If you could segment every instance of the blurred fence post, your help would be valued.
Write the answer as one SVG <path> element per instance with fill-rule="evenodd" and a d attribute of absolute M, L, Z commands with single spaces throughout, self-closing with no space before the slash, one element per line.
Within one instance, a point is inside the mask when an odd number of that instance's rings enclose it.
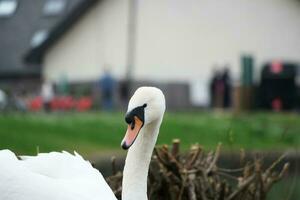
<path fill-rule="evenodd" d="M 254 94 L 253 87 L 253 78 L 254 64 L 253 57 L 250 55 L 242 55 L 241 60 L 241 69 L 242 67 L 241 73 L 242 71 L 241 77 L 240 96 L 240 105 L 242 110 L 248 110 L 252 108 L 253 102 L 253 92 Z"/>
<path fill-rule="evenodd" d="M 132 81 L 134 68 L 135 64 L 136 44 L 136 37 L 137 21 L 138 1 L 136 0 L 129 0 L 128 7 L 128 18 L 127 47 L 127 54 L 126 73 L 126 78 L 128 82 L 129 88 L 130 91 L 132 87 Z"/>

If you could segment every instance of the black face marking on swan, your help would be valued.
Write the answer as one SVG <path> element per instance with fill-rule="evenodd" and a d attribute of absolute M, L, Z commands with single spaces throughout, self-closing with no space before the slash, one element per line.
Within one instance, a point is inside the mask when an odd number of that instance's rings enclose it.
<path fill-rule="evenodd" d="M 139 106 L 135 108 L 129 112 L 125 115 L 125 120 L 127 124 L 131 124 L 131 129 L 134 129 L 135 125 L 135 123 L 134 116 L 138 117 L 144 124 L 144 112 L 145 112 L 144 110 L 147 106 L 147 104 L 143 104 L 142 106 Z"/>

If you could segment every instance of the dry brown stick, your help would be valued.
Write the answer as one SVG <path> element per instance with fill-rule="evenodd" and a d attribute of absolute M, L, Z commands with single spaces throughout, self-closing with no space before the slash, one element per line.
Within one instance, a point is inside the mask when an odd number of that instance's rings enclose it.
<path fill-rule="evenodd" d="M 158 161 L 165 165 L 167 165 L 167 162 L 163 159 L 161 154 L 157 148 L 154 148 L 154 152 L 157 157 Z"/>
<path fill-rule="evenodd" d="M 285 163 L 280 173 L 277 177 L 269 178 L 269 180 L 266 184 L 266 187 L 265 188 L 266 192 L 271 188 L 272 184 L 273 184 L 282 179 L 283 177 L 287 172 L 289 168 L 289 163 Z"/>
<path fill-rule="evenodd" d="M 205 182 L 204 184 L 202 179 L 199 179 L 200 184 L 202 189 L 201 190 L 201 196 L 202 200 L 208 200 L 208 199 L 205 193 Z"/>
<path fill-rule="evenodd" d="M 207 175 L 207 173 L 205 169 L 200 169 L 202 173 L 204 181 L 206 182 L 205 185 L 208 190 L 210 195 L 213 196 L 213 190 Z"/>
<path fill-rule="evenodd" d="M 192 169 L 188 170 L 187 171 L 188 174 L 192 174 L 196 173 L 200 171 L 202 172 L 203 170 L 204 169 L 200 167 L 196 169 Z"/>
<path fill-rule="evenodd" d="M 195 189 L 194 180 L 196 176 L 195 174 L 189 174 L 188 177 L 188 182 L 189 186 L 188 188 L 189 196 L 189 200 L 197 200 L 196 195 Z"/>
<path fill-rule="evenodd" d="M 156 159 L 156 163 L 158 166 L 160 170 L 159 169 L 159 174 L 157 174 L 159 178 L 158 178 L 162 184 L 158 184 L 156 189 L 153 191 L 157 191 L 161 189 L 162 189 L 166 191 L 171 195 L 171 199 L 175 199 L 173 198 L 177 197 L 178 192 L 174 190 L 175 189 L 171 186 L 174 182 L 175 181 L 170 178 L 172 178 L 174 179 L 172 172 L 168 171 L 165 167 L 164 164 L 158 161 L 157 156 Z"/>
<path fill-rule="evenodd" d="M 255 185 L 258 187 L 259 187 L 257 191 L 258 195 L 258 198 L 256 199 L 261 200 L 265 199 L 265 184 L 262 173 L 261 168 L 261 166 L 259 166 L 259 170 L 256 171 L 256 178 L 257 180 Z"/>
<path fill-rule="evenodd" d="M 266 170 L 265 175 L 268 176 L 273 169 L 286 157 L 286 154 L 281 155 L 277 160 L 276 160 L 272 163 L 270 167 Z"/>
<path fill-rule="evenodd" d="M 231 173 L 242 172 L 245 168 L 244 167 L 240 168 L 232 169 L 222 168 L 218 167 L 218 170 L 226 173 Z"/>
<path fill-rule="evenodd" d="M 173 139 L 172 146 L 171 154 L 175 157 L 177 157 L 179 153 L 180 147 L 180 140 L 178 139 Z"/>
<path fill-rule="evenodd" d="M 174 184 L 180 185 L 181 181 L 180 177 L 179 177 L 175 175 L 171 172 L 170 172 L 167 174 L 169 178 L 172 182 Z"/>
<path fill-rule="evenodd" d="M 214 155 L 213 151 L 211 151 L 206 154 L 206 158 L 204 162 L 207 164 L 207 163 L 211 163 L 213 159 Z"/>
<path fill-rule="evenodd" d="M 111 157 L 112 170 L 112 174 L 115 175 L 117 173 L 116 164 L 116 157 L 114 156 Z"/>
<path fill-rule="evenodd" d="M 178 160 L 168 152 L 165 148 L 161 148 L 160 151 L 164 156 L 168 162 L 164 162 L 164 165 L 169 168 L 174 168 L 172 169 L 176 168 L 178 169 L 182 168 L 182 166 L 180 162 L 178 162 Z"/>
<path fill-rule="evenodd" d="M 165 152 L 169 152 L 169 146 L 167 144 L 163 144 L 165 145 L 162 145 L 161 149 L 167 151 Z"/>
<path fill-rule="evenodd" d="M 255 190 L 254 194 L 256 199 L 259 200 L 260 200 L 264 199 L 264 195 L 265 187 L 263 178 L 262 173 L 262 159 L 260 159 L 256 158 L 255 161 L 254 165 L 255 171 L 254 176 L 255 174 L 255 185 L 254 183 Z"/>
<path fill-rule="evenodd" d="M 183 170 L 182 181 L 182 183 L 178 197 L 178 200 L 181 200 L 182 198 L 183 192 L 186 185 L 187 179 L 187 172 L 186 174 L 185 170 Z"/>
<path fill-rule="evenodd" d="M 238 181 L 238 178 L 229 174 L 222 172 L 221 173 L 220 171 L 216 173 L 218 174 L 225 177 L 229 178 L 233 180 Z"/>
<path fill-rule="evenodd" d="M 226 186 L 226 183 L 224 182 L 220 182 L 220 189 L 218 191 L 218 196 L 219 196 L 218 200 L 224 200 L 226 195 L 226 190 L 225 192 L 226 188 L 225 190 Z"/>
<path fill-rule="evenodd" d="M 282 170 L 281 171 L 278 177 L 280 179 L 286 174 L 289 168 L 290 164 L 289 163 L 285 163 Z"/>
<path fill-rule="evenodd" d="M 233 199 L 241 192 L 254 180 L 255 180 L 255 174 L 253 175 L 246 180 L 240 185 L 238 189 L 233 192 L 228 198 L 225 199 L 227 200 L 231 200 Z"/>
<path fill-rule="evenodd" d="M 206 171 L 207 174 L 211 172 L 214 166 L 215 168 L 216 164 L 216 163 L 218 159 L 220 154 L 221 144 L 222 143 L 219 143 L 216 149 L 216 151 L 214 157 L 207 170 Z"/>
<path fill-rule="evenodd" d="M 155 159 L 159 162 L 157 162 L 163 177 L 168 183 L 168 185 L 172 185 L 174 183 L 180 184 L 182 181 L 181 182 L 180 170 L 180 166 L 178 166 L 177 161 L 173 158 L 169 158 L 174 156 L 169 155 L 169 152 L 166 152 L 165 149 L 160 149 L 157 151 L 157 155 Z M 163 160 L 161 159 L 159 160 L 160 157 L 157 156 L 161 156 L 162 153 L 164 157 L 167 157 L 166 161 L 160 162 Z M 178 192 L 175 193 L 176 197 L 177 197 Z"/>
<path fill-rule="evenodd" d="M 192 166 L 198 158 L 201 150 L 199 147 L 196 149 L 194 149 L 191 155 L 191 158 L 187 161 L 186 166 L 187 169 L 191 169 L 192 167 Z"/>
<path fill-rule="evenodd" d="M 205 154 L 201 151 L 199 154 L 199 146 L 195 146 L 188 155 L 180 155 L 178 151 L 177 158 L 173 154 L 173 150 L 172 145 L 169 152 L 167 145 L 162 147 L 155 149 L 152 164 L 155 167 L 150 168 L 151 174 L 149 174 L 150 179 L 149 183 L 153 190 L 149 189 L 151 199 L 188 200 L 193 200 L 201 198 L 203 200 L 223 200 L 225 199 L 230 200 L 243 199 L 247 200 L 260 199 L 264 200 L 268 190 L 272 185 L 275 182 L 281 179 L 287 171 L 289 165 L 285 164 L 281 171 L 280 170 L 277 174 L 275 168 L 282 159 L 282 158 L 277 159 L 274 163 L 270 164 L 268 170 L 262 170 L 262 165 L 260 160 L 242 165 L 242 168 L 234 169 L 225 169 L 216 167 L 219 156 L 218 149 L 213 153 Z M 108 184 L 114 184 L 113 191 L 120 194 L 120 187 L 121 179 L 113 178 Z M 236 185 L 232 185 L 228 184 L 229 179 L 237 180 L 240 182 Z M 242 177 L 237 178 L 235 173 Z M 256 177 L 252 180 L 251 180 L 252 176 Z M 190 169 L 184 168 L 188 166 Z M 239 173 L 243 171 L 243 175 Z M 195 179 L 191 178 L 195 175 Z"/>
<path fill-rule="evenodd" d="M 245 150 L 246 149 L 240 149 L 240 165 L 243 165 L 245 162 L 246 155 Z"/>
<path fill-rule="evenodd" d="M 254 164 L 250 164 L 249 162 L 244 166 L 243 177 L 244 179 L 249 177 L 251 174 L 251 169 L 253 168 Z"/>

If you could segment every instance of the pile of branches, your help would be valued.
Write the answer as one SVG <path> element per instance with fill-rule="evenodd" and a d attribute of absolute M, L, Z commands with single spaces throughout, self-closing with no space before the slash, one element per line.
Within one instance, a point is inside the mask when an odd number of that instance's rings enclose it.
<path fill-rule="evenodd" d="M 214 152 L 205 153 L 200 145 L 194 145 L 187 154 L 180 154 L 179 150 L 180 140 L 174 140 L 171 149 L 166 145 L 155 149 L 150 166 L 148 180 L 148 194 L 149 200 L 265 200 L 273 184 L 280 180 L 287 172 L 289 164 L 285 163 L 281 170 L 275 170 L 276 166 L 283 160 L 283 155 L 269 166 L 264 167 L 261 158 L 255 158 L 250 161 L 245 161 L 245 154 L 241 152 L 241 167 L 237 169 L 227 169 L 219 167 L 217 162 L 220 156 L 220 151 L 221 145 L 218 145 Z M 113 170 L 114 174 L 107 179 L 108 183 L 112 188 L 118 199 L 121 199 L 122 172 L 115 172 L 115 160 L 113 160 Z"/>

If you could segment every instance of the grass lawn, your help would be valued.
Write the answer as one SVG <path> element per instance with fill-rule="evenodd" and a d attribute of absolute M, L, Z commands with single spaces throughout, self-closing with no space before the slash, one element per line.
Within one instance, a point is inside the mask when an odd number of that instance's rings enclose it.
<path fill-rule="evenodd" d="M 75 150 L 85 155 L 93 154 L 97 152 L 120 151 L 120 143 L 124 135 L 126 129 L 126 125 L 123 118 L 123 114 L 119 113 L 110 113 L 90 112 L 88 113 L 55 113 L 51 114 L 37 113 L 22 114 L 18 113 L 4 114 L 0 115 L 0 149 L 8 148 L 19 154 L 35 154 L 38 146 L 41 153 L 42 152 L 66 150 L 71 151 Z M 215 113 L 166 113 L 162 126 L 158 142 L 159 144 L 170 143 L 174 137 L 181 140 L 183 148 L 187 149 L 191 144 L 198 143 L 209 149 L 215 147 L 217 143 L 222 142 L 225 149 L 238 149 L 242 148 L 249 149 L 276 150 L 293 149 L 300 145 L 300 118 L 297 114 L 287 113 L 280 114 L 268 113 L 256 113 L 244 114 L 236 116 L 228 113 L 219 114 Z"/>

